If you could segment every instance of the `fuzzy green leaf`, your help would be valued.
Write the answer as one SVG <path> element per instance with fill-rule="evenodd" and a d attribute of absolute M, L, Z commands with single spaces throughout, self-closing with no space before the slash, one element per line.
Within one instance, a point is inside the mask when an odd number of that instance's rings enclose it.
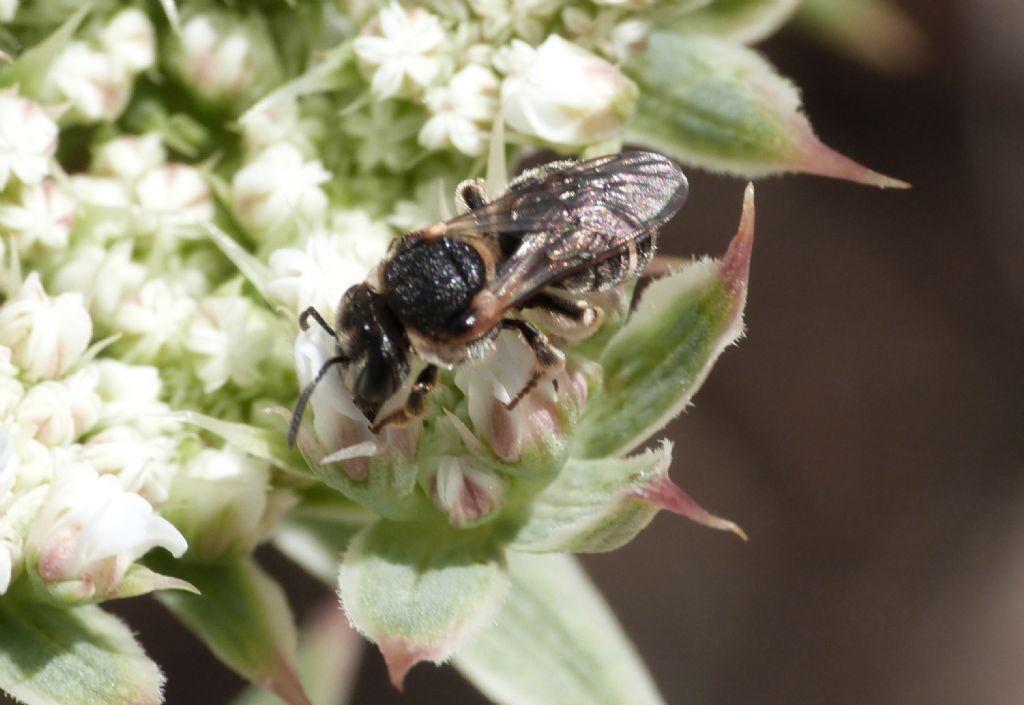
<path fill-rule="evenodd" d="M 243 423 L 227 421 L 192 411 L 182 411 L 170 414 L 171 418 L 187 423 L 214 434 L 235 447 L 256 458 L 262 459 L 300 475 L 309 476 L 310 470 L 299 453 L 287 447 L 286 436 L 280 432 Z"/>
<path fill-rule="evenodd" d="M 757 42 L 769 36 L 785 23 L 800 4 L 800 0 L 715 0 L 708 5 L 694 12 L 686 14 L 673 24 L 674 29 L 684 33 L 707 34 L 742 43 L 752 43 Z"/>
<path fill-rule="evenodd" d="M 51 65 L 72 40 L 80 25 L 93 8 L 92 1 L 83 4 L 43 41 L 25 51 L 11 64 L 0 70 L 0 86 L 8 86 L 17 84 L 20 92 L 29 97 L 37 97 L 42 91 L 46 76 Z"/>
<path fill-rule="evenodd" d="M 309 701 L 302 688 L 296 669 L 296 630 L 291 612 L 282 589 L 249 558 L 219 563 L 206 563 L 179 561 L 160 566 L 163 572 L 170 573 L 195 585 L 202 593 L 198 595 L 179 592 L 158 593 L 157 598 L 226 665 L 247 679 L 272 691 L 290 705 L 308 705 Z"/>
<path fill-rule="evenodd" d="M 636 312 L 608 343 L 598 360 L 604 371 L 604 389 L 590 401 L 579 424 L 572 452 L 577 458 L 601 458 L 624 454 L 635 448 L 682 411 L 705 378 L 721 351 L 741 335 L 754 223 L 753 187 L 748 186 L 741 225 L 723 259 L 695 261 L 677 272 L 653 283 L 645 290 Z"/>
<path fill-rule="evenodd" d="M 821 143 L 803 113 L 797 89 L 752 50 L 716 37 L 657 31 L 652 34 L 648 50 L 627 65 L 626 72 L 641 88 L 635 113 L 625 132 L 627 141 L 650 145 L 681 160 L 715 170 L 750 176 L 797 171 L 850 180 L 881 187 L 898 187 L 907 185 L 867 169 Z"/>
<path fill-rule="evenodd" d="M 426 659 L 440 664 L 482 627 L 490 623 L 499 607 L 508 585 L 501 549 L 486 532 L 455 529 L 446 524 L 403 523 L 382 521 L 357 534 L 345 556 L 339 575 L 339 593 L 348 618 L 356 628 L 379 646 L 387 663 L 392 682 L 400 689 L 408 669 Z"/>
<path fill-rule="evenodd" d="M 503 608 L 494 624 L 456 654 L 453 664 L 489 698 L 500 705 L 659 705 L 664 702 L 625 633 L 591 582 L 573 558 L 561 554 L 535 555 L 510 552 L 509 569 L 512 584 Z"/>
<path fill-rule="evenodd" d="M 658 511 L 667 509 L 713 527 L 743 534 L 736 525 L 704 511 L 668 478 L 668 468 L 671 462 L 671 444 L 665 442 L 659 448 L 632 457 L 589 460 L 574 459 L 569 462 L 555 481 L 534 498 L 529 518 L 510 541 L 510 548 L 523 551 L 585 553 L 611 551 L 627 543 L 648 525 Z"/>
<path fill-rule="evenodd" d="M 66 608 L 25 601 L 17 601 L 8 594 L 0 603 L 0 689 L 28 705 L 140 705 L 162 703 L 161 688 L 164 679 L 157 666 L 147 657 L 127 626 L 115 617 L 94 606 Z"/>

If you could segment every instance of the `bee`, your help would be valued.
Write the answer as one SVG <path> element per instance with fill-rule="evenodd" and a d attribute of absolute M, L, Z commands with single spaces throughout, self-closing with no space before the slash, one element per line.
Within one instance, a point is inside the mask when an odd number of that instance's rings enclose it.
<path fill-rule="evenodd" d="M 561 372 L 565 357 L 540 330 L 521 315 L 533 310 L 566 341 L 582 339 L 599 328 L 604 313 L 583 295 L 605 291 L 640 276 L 655 252 L 658 230 L 681 208 L 689 187 L 681 169 L 667 157 L 653 152 L 630 152 L 583 161 L 573 159 L 550 162 L 514 177 L 503 195 L 491 201 L 482 180 L 464 181 L 455 191 L 462 213 L 450 220 L 415 230 L 393 241 L 385 258 L 365 282 L 349 288 L 340 300 L 334 328 L 312 306 L 300 314 L 299 325 L 305 331 L 312 320 L 336 340 L 335 355 L 327 360 L 302 392 L 294 412 L 288 438 L 291 447 L 295 442 L 303 414 L 316 385 L 335 367 L 375 434 L 389 424 L 405 423 L 424 415 L 428 395 L 437 382 L 439 368 L 450 368 L 486 357 L 495 347 L 495 339 L 503 329 L 515 332 L 534 352 L 534 365 L 525 385 L 506 406 L 513 408 L 532 388 Z M 427 364 L 415 377 L 403 406 L 380 417 L 381 407 L 407 384 L 414 355 Z"/>

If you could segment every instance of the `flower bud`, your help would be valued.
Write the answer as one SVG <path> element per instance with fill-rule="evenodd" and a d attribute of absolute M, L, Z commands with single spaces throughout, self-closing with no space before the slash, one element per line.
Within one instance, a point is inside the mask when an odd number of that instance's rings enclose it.
<path fill-rule="evenodd" d="M 183 555 L 187 547 L 184 537 L 172 524 L 155 513 L 152 506 L 138 494 L 125 491 L 113 475 L 100 475 L 86 462 L 65 462 L 58 467 L 43 505 L 31 526 L 26 547 L 27 562 L 34 570 L 34 576 L 53 594 L 68 601 L 83 602 L 113 595 L 133 562 L 155 547 L 164 547 L 175 556 Z"/>
<path fill-rule="evenodd" d="M 153 170 L 140 179 L 136 188 L 136 196 L 140 204 L 155 220 L 154 227 L 158 228 L 164 224 L 190 224 L 208 221 L 213 216 L 213 206 L 211 196 L 205 180 L 197 169 L 183 164 L 172 163 Z"/>
<path fill-rule="evenodd" d="M 175 522 L 190 538 L 192 548 L 201 558 L 215 558 L 230 554 L 247 554 L 263 540 L 277 518 L 277 501 L 268 490 L 270 482 L 270 465 L 264 461 L 252 457 L 230 446 L 220 449 L 204 449 L 175 474 L 171 488 L 170 513 Z"/>
<path fill-rule="evenodd" d="M 470 64 L 454 75 L 447 86 L 432 89 L 425 97 L 425 103 L 433 115 L 424 125 L 419 134 L 419 144 L 431 149 L 440 149 L 450 144 L 465 154 L 475 156 L 482 154 L 489 138 L 490 123 L 497 108 L 498 79 L 491 70 L 479 65 Z"/>
<path fill-rule="evenodd" d="M 147 15 L 137 8 L 130 8 L 121 11 L 110 20 L 100 33 L 100 43 L 106 53 L 116 65 L 130 73 L 137 73 L 147 70 L 154 64 L 156 43 L 154 30 Z"/>
<path fill-rule="evenodd" d="M 81 448 L 81 457 L 88 462 L 101 474 L 108 474 L 116 476 L 125 490 L 137 493 L 151 503 L 160 504 L 167 500 L 174 473 L 178 466 L 172 460 L 176 447 L 176 439 L 165 436 L 147 437 L 131 426 L 116 426 L 91 435 Z"/>
<path fill-rule="evenodd" d="M 119 63 L 106 53 L 93 49 L 83 42 L 77 41 L 68 44 L 50 67 L 44 91 L 55 100 L 69 102 L 72 108 L 72 116 L 86 123 L 109 122 L 114 120 L 120 115 L 127 103 L 132 85 L 132 75 Z"/>
<path fill-rule="evenodd" d="M 166 160 L 166 152 L 160 135 L 155 132 L 144 135 L 122 135 L 103 143 L 95 153 L 92 163 L 92 172 L 97 175 L 114 178 L 127 185 L 132 185 L 146 174 L 163 165 Z"/>
<path fill-rule="evenodd" d="M 49 172 L 51 158 L 56 151 L 58 134 L 57 125 L 37 103 L 8 92 L 0 94 L 0 190 L 6 187 L 12 173 L 23 183 L 31 185 L 39 184 Z"/>
<path fill-rule="evenodd" d="M 506 487 L 506 481 L 492 472 L 475 467 L 470 459 L 443 456 L 439 460 L 437 471 L 431 481 L 431 495 L 436 507 L 447 514 L 452 525 L 461 528 L 471 527 L 480 523 L 497 512 L 501 505 Z"/>
<path fill-rule="evenodd" d="M 556 35 L 551 35 L 541 46 L 535 49 L 516 39 L 500 62 L 508 72 L 502 86 L 502 102 L 506 123 L 519 132 L 556 146 L 575 147 L 618 138 L 625 121 L 632 112 L 637 94 L 637 88 L 616 66 Z"/>
<path fill-rule="evenodd" d="M 52 281 L 55 292 L 79 292 L 84 298 L 85 303 L 93 318 L 99 323 L 109 323 L 130 292 L 136 291 L 145 280 L 146 271 L 144 266 L 132 260 L 132 242 L 121 241 L 106 248 L 100 245 L 85 245 L 72 250 L 66 261 L 57 271 Z"/>
<path fill-rule="evenodd" d="M 40 281 L 38 273 L 32 272 L 27 278 L 18 293 L 0 308 L 0 343 L 9 347 L 12 352 L 12 360 L 24 373 L 28 379 L 51 379 L 61 376 L 75 364 L 87 348 L 92 334 L 92 323 L 81 294 L 67 293 L 52 297 L 47 295 Z"/>
<path fill-rule="evenodd" d="M 50 447 L 68 446 L 93 427 L 99 419 L 101 402 L 94 390 L 96 380 L 80 374 L 71 379 L 63 381 L 46 381 L 38 383 L 29 389 L 16 409 L 16 419 L 21 427 L 29 430 L 33 438 Z"/>

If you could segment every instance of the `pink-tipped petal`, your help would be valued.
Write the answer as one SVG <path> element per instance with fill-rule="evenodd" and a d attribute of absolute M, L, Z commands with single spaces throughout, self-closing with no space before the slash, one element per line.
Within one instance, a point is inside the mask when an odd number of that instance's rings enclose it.
<path fill-rule="evenodd" d="M 670 480 L 666 473 L 653 479 L 637 492 L 638 496 L 645 501 L 710 528 L 732 532 L 746 542 L 748 537 L 741 527 L 729 520 L 719 517 L 709 512 L 702 507 L 677 485 Z"/>

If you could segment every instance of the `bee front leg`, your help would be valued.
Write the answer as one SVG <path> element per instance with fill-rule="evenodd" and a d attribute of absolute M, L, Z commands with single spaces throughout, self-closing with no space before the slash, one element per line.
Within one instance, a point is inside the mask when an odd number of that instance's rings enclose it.
<path fill-rule="evenodd" d="M 403 406 L 390 413 L 373 424 L 371 431 L 375 434 L 379 433 L 385 426 L 395 424 L 399 425 L 410 422 L 422 417 L 426 411 L 426 398 L 433 390 L 436 385 L 438 377 L 438 368 L 434 365 L 427 365 L 418 375 L 412 386 Z"/>
<path fill-rule="evenodd" d="M 547 337 L 528 322 L 518 319 L 503 319 L 500 324 L 500 328 L 516 331 L 534 353 L 534 365 L 527 383 L 506 406 L 510 410 L 515 408 L 520 401 L 541 382 L 556 375 L 564 369 L 565 357 L 561 351 L 551 345 Z"/>
<path fill-rule="evenodd" d="M 308 329 L 309 325 L 309 318 L 313 318 L 316 323 L 333 338 L 337 338 L 336 332 L 326 321 L 323 317 L 314 307 L 310 306 L 301 313 L 299 319 L 300 328 L 304 331 Z"/>

